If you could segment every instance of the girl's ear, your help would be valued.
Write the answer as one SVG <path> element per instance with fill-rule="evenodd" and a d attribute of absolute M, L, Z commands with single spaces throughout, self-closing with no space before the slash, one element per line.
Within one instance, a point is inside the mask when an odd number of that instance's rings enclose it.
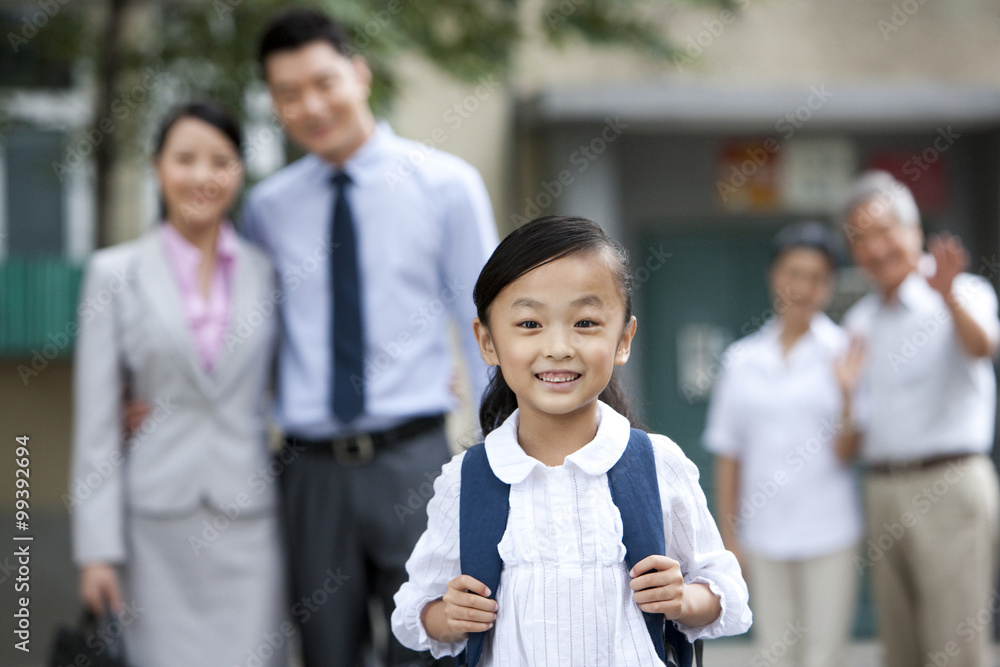
<path fill-rule="evenodd" d="M 616 351 L 615 360 L 615 365 L 624 365 L 627 361 L 630 355 L 630 347 L 636 331 L 637 323 L 635 316 L 632 316 L 630 320 L 624 329 Z"/>
<path fill-rule="evenodd" d="M 487 326 L 477 318 L 475 318 L 473 324 L 474 333 L 479 345 L 481 356 L 485 363 L 490 366 L 499 366 L 499 361 L 495 349 L 492 337 Z"/>

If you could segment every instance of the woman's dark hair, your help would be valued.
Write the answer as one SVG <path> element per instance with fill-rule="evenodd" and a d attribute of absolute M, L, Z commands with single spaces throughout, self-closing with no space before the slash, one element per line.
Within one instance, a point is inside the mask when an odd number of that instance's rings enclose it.
<path fill-rule="evenodd" d="M 154 145 L 153 155 L 158 157 L 162 153 L 168 134 L 176 123 L 186 118 L 193 118 L 209 124 L 221 132 L 232 144 L 238 155 L 242 158 L 242 134 L 239 124 L 227 110 L 214 102 L 200 101 L 182 105 L 176 108 L 166 117 L 161 126 Z M 161 195 L 160 202 L 160 220 L 165 220 L 167 216 L 166 204 Z"/>
<path fill-rule="evenodd" d="M 170 131 L 176 123 L 185 118 L 194 118 L 210 124 L 226 136 L 230 141 L 238 154 L 242 157 L 242 134 L 239 124 L 229 112 L 215 102 L 199 101 L 176 107 L 164 120 L 157 136 L 153 153 L 158 156 L 162 151 L 167 137 Z"/>
<path fill-rule="evenodd" d="M 815 221 L 806 221 L 789 225 L 780 230 L 772 241 L 771 254 L 771 267 L 775 265 L 778 259 L 788 251 L 801 248 L 814 250 L 820 252 L 828 261 L 831 271 L 836 270 L 837 266 L 841 264 L 845 255 L 843 245 L 838 234 L 821 222 Z"/>
<path fill-rule="evenodd" d="M 262 71 L 266 74 L 265 62 L 268 56 L 277 51 L 294 50 L 315 41 L 322 41 L 328 43 L 339 53 L 348 57 L 352 56 L 354 49 L 344 27 L 319 10 L 296 8 L 280 13 L 271 19 L 262 32 L 258 47 L 257 59 Z"/>
<path fill-rule="evenodd" d="M 489 327 L 489 310 L 500 291 L 533 269 L 571 254 L 584 251 L 606 251 L 615 260 L 614 271 L 625 308 L 624 326 L 632 318 L 632 298 L 633 284 L 627 253 L 621 245 L 609 237 L 598 224 L 586 218 L 563 216 L 545 216 L 528 222 L 505 237 L 485 265 L 474 287 L 473 296 L 478 318 L 485 326 Z M 500 368 L 496 366 L 481 402 L 479 417 L 484 436 L 502 424 L 517 408 L 516 396 L 506 383 Z M 632 408 L 616 371 L 598 398 L 636 424 Z"/>

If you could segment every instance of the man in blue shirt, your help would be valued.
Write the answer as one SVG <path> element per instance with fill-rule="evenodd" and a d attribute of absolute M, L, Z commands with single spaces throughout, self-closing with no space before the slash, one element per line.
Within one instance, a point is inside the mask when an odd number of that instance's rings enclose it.
<path fill-rule="evenodd" d="M 369 105 L 371 73 L 365 60 L 355 54 L 343 29 L 318 11 L 292 10 L 274 18 L 262 35 L 258 55 L 277 113 L 289 137 L 310 153 L 265 180 L 248 194 L 241 230 L 267 250 L 275 265 L 282 291 L 275 297 L 283 326 L 277 370 L 276 418 L 287 438 L 280 459 L 292 597 L 291 614 L 300 627 L 306 665 L 356 665 L 369 632 L 368 602 L 373 595 L 381 600 L 387 619 L 392 610 L 392 596 L 407 577 L 403 566 L 426 524 L 425 502 L 433 479 L 450 456 L 443 428 L 443 414 L 454 408 L 451 322 L 456 323 L 474 400 L 479 400 L 487 378 L 470 325 L 476 315 L 471 293 L 479 272 L 498 240 L 489 197 L 478 171 L 460 159 L 396 136 L 388 125 L 375 119 Z M 406 651 L 390 635 L 387 665 L 421 664 L 430 658 Z"/>

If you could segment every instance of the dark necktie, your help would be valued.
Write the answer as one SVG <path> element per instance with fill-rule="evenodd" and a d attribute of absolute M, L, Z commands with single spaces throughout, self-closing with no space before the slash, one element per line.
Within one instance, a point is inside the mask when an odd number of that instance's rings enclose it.
<path fill-rule="evenodd" d="M 353 217 L 346 186 L 352 182 L 345 172 L 338 172 L 331 178 L 336 190 L 331 236 L 332 248 L 331 254 L 333 367 L 332 404 L 333 413 L 340 422 L 348 424 L 364 411 L 364 352 L 361 289 L 358 262 L 358 251 Z"/>

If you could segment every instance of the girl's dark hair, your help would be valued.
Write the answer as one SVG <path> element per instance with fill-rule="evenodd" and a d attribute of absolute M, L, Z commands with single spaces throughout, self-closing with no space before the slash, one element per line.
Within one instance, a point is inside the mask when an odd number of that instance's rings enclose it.
<path fill-rule="evenodd" d="M 213 102 L 205 101 L 200 101 L 182 105 L 176 108 L 166 117 L 161 126 L 154 145 L 153 155 L 157 157 L 161 154 L 170 131 L 180 120 L 187 118 L 193 118 L 207 123 L 221 132 L 230 142 L 242 160 L 242 134 L 239 124 L 231 114 L 223 107 Z M 161 195 L 160 200 L 160 220 L 165 220 L 167 216 L 166 204 Z"/>
<path fill-rule="evenodd" d="M 228 111 L 216 103 L 207 101 L 200 101 L 183 105 L 176 108 L 166 117 L 161 126 L 154 145 L 154 155 L 159 155 L 162 151 L 167 137 L 170 131 L 176 123 L 185 118 L 194 118 L 210 124 L 224 134 L 242 158 L 242 134 L 239 124 Z"/>
<path fill-rule="evenodd" d="M 577 252 L 586 251 L 607 251 L 615 260 L 614 271 L 625 308 L 624 326 L 632 318 L 632 299 L 633 283 L 627 252 L 619 243 L 609 237 L 597 223 L 585 218 L 565 216 L 545 216 L 528 222 L 505 237 L 495 250 L 481 272 L 473 292 L 478 318 L 485 326 L 489 327 L 489 309 L 496 297 L 504 288 L 535 268 Z M 484 436 L 502 424 L 517 408 L 516 396 L 506 383 L 500 368 L 496 366 L 493 370 L 489 384 L 482 398 L 479 414 L 481 428 Z M 632 407 L 616 371 L 599 398 L 636 425 Z"/>
<path fill-rule="evenodd" d="M 312 42 L 319 41 L 326 42 L 342 55 L 350 58 L 353 54 L 353 47 L 345 28 L 321 11 L 303 8 L 294 8 L 281 13 L 272 18 L 262 32 L 259 43 L 257 56 L 259 64 L 266 77 L 265 63 L 269 55 L 277 51 L 294 50 Z"/>

